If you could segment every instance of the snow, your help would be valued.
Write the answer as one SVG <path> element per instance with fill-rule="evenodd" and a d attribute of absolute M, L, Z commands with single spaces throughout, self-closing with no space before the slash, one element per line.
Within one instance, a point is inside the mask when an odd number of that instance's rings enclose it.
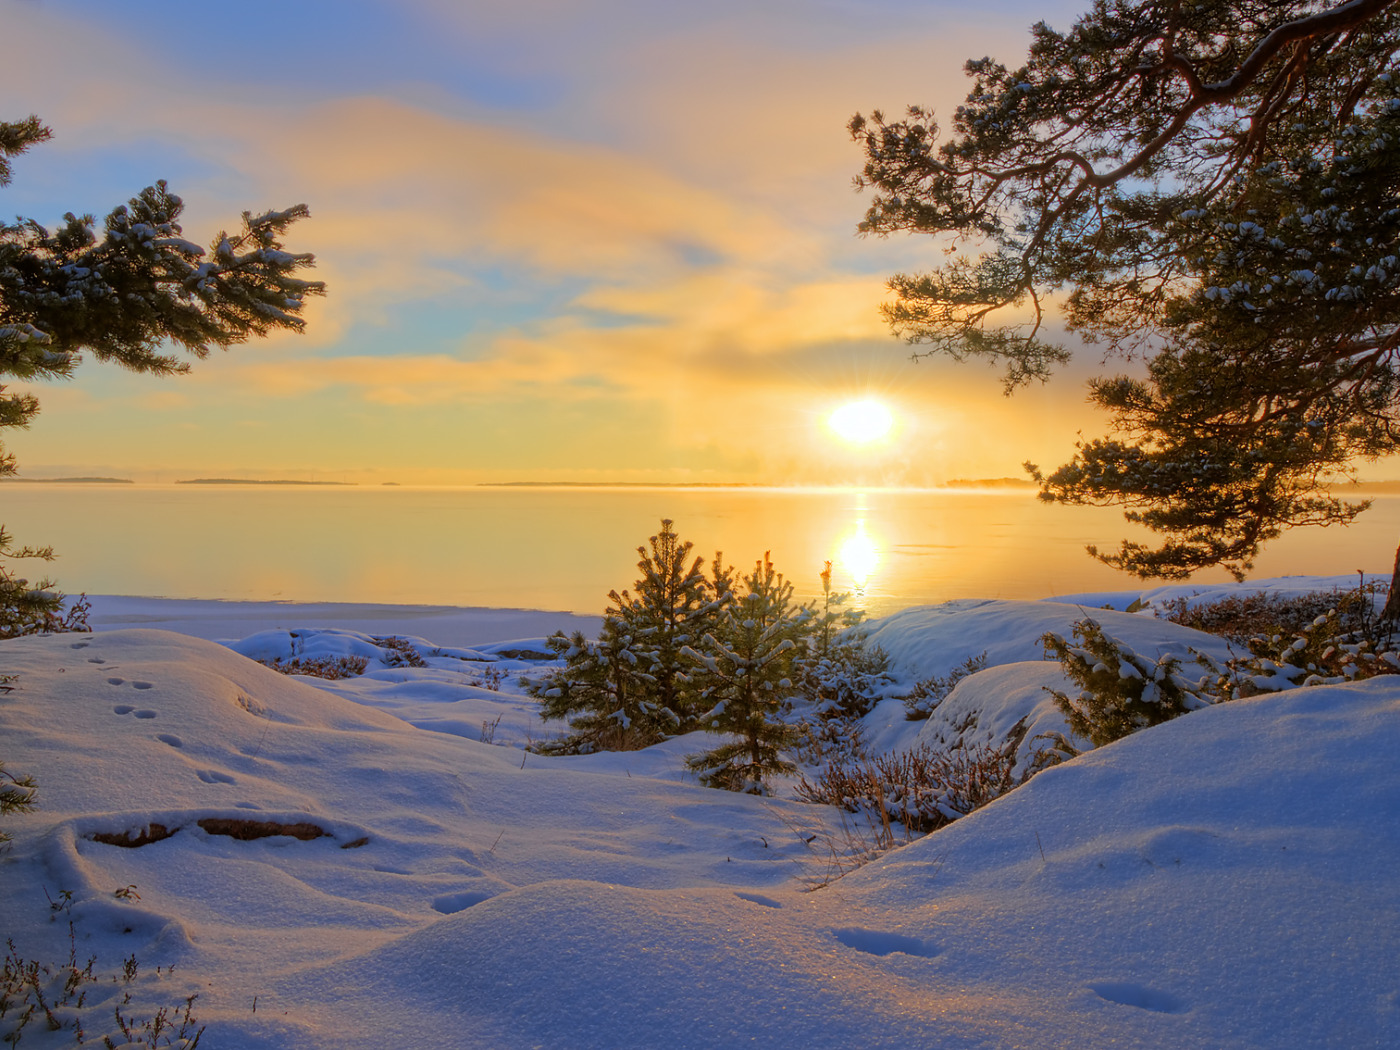
<path fill-rule="evenodd" d="M 192 994 L 207 1048 L 588 1047 L 1378 1047 L 1400 1046 L 1400 768 L 1400 676 L 1286 691 L 1204 709 L 1053 767 L 974 814 L 857 867 L 862 828 L 835 809 L 700 788 L 684 766 L 704 736 L 676 739 L 642 752 L 549 758 L 522 749 L 548 732 L 520 682 L 550 666 L 534 658 L 546 634 L 582 626 L 564 613 L 97 599 L 97 632 L 0 642 L 0 672 L 19 676 L 0 701 L 0 755 L 9 771 L 37 778 L 38 808 L 2 819 L 15 842 L 0 859 L 4 925 L 21 957 L 63 963 L 71 917 L 79 966 L 95 954 L 98 976 L 82 1012 L 88 1043 L 117 1033 L 111 1012 L 125 986 L 133 995 L 125 1015 L 147 1016 Z M 902 611 L 872 626 L 904 686 L 987 651 L 989 668 L 963 679 L 926 722 L 910 722 L 893 696 L 865 719 L 872 747 L 889 750 L 964 737 L 997 741 L 1025 718 L 1034 734 L 1064 728 L 1044 688 L 1067 685 L 1037 640 L 1089 614 L 1145 656 L 1223 651 L 1217 639 L 1125 609 L 1188 594 L 1189 587 L 1042 602 L 968 601 Z M 331 681 L 279 674 L 251 660 L 297 654 L 365 657 L 365 675 Z M 238 839 L 218 832 L 252 824 L 311 825 L 325 834 Z M 73 1046 L 73 1034 L 26 1027 L 22 1046 Z M 94 839 L 157 830 L 174 834 L 131 849 Z M 128 987 L 109 978 L 134 953 L 141 975 Z M 1331 589 L 1331 582 L 1290 577 L 1279 590 Z M 427 666 L 395 665 L 406 644 Z"/>

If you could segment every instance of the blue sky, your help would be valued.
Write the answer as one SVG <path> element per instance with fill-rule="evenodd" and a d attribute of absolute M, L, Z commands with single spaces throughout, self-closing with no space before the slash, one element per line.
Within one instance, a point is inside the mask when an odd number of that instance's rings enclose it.
<path fill-rule="evenodd" d="M 102 473 L 154 479 L 216 474 L 436 483 L 512 480 L 730 481 L 825 484 L 929 484 L 951 477 L 1014 475 L 1027 457 L 1049 463 L 1069 456 L 1077 432 L 1102 426 L 1083 405 L 1083 379 L 1098 366 L 1092 354 L 1049 386 L 1002 399 L 996 374 L 982 367 L 910 361 L 877 316 L 887 275 L 932 264 L 941 256 L 927 239 L 860 240 L 853 232 L 865 205 L 850 184 L 862 161 L 843 126 L 853 112 L 925 102 L 946 113 L 964 93 L 963 60 L 986 54 L 1017 62 L 1034 20 L 1068 25 L 1078 5 L 885 0 L 680 3 L 535 0 L 506 4 L 423 0 L 208 4 L 79 0 L 0 0 L 0 22 L 13 46 L 1 72 L 9 120 L 38 113 L 55 138 L 19 159 L 0 208 L 53 224 L 67 211 L 104 213 L 159 177 L 187 200 L 186 236 L 205 243 L 242 213 L 307 202 L 313 217 L 293 230 L 290 248 L 314 252 L 330 294 L 310 310 L 308 332 L 235 347 L 174 380 L 132 376 L 88 362 L 73 382 L 36 389 L 44 408 L 33 428 L 9 441 L 27 474 Z M 897 423 L 888 440 L 858 449 L 840 441 L 824 423 L 839 404 L 870 395 L 888 401 Z"/>

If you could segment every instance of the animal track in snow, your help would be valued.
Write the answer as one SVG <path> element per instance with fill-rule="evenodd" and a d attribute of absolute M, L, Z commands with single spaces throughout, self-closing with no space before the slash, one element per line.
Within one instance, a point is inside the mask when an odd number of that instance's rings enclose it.
<path fill-rule="evenodd" d="M 132 687 L 138 690 L 145 690 L 153 688 L 153 683 L 142 681 L 132 681 Z"/>
<path fill-rule="evenodd" d="M 939 954 L 939 948 L 927 941 L 904 934 L 857 928 L 844 928 L 831 931 L 837 940 L 847 947 L 877 956 L 886 956 L 897 953 L 913 956 L 930 958 Z"/>
<path fill-rule="evenodd" d="M 121 704 L 113 707 L 113 712 L 118 715 L 123 715 L 131 713 L 134 709 L 134 705 L 126 704 Z"/>
<path fill-rule="evenodd" d="M 153 719 L 157 717 L 158 713 L 157 711 L 149 709 L 134 710 L 134 717 L 141 719 Z"/>
<path fill-rule="evenodd" d="M 433 909 L 443 914 L 454 914 L 489 899 L 496 894 L 492 892 L 478 890 L 446 894 L 435 898 L 432 902 Z"/>
<path fill-rule="evenodd" d="M 183 748 L 183 741 L 179 737 L 173 734 L 161 733 L 163 734 L 157 734 L 155 739 L 168 745 L 174 748 Z"/>
<path fill-rule="evenodd" d="M 1088 986 L 1094 993 L 1106 1001 L 1160 1013 L 1181 1013 L 1187 1009 L 1187 1004 L 1178 997 L 1163 991 L 1131 982 L 1100 982 Z"/>
<path fill-rule="evenodd" d="M 118 686 L 123 685 L 126 681 L 120 677 L 110 677 L 106 680 L 109 685 Z"/>
<path fill-rule="evenodd" d="M 99 657 L 91 657 L 87 658 L 87 662 L 95 664 L 106 664 L 106 659 Z"/>
<path fill-rule="evenodd" d="M 79 650 L 88 647 L 89 642 L 80 642 L 78 643 L 74 643 L 70 645 L 71 649 Z"/>
<path fill-rule="evenodd" d="M 236 783 L 236 779 L 231 775 L 215 770 L 202 769 L 197 771 L 197 775 L 200 780 L 207 784 L 232 784 Z"/>
<path fill-rule="evenodd" d="M 763 895 L 752 893 L 736 892 L 736 896 L 740 899 L 766 907 L 771 908 L 782 908 L 781 903 Z"/>

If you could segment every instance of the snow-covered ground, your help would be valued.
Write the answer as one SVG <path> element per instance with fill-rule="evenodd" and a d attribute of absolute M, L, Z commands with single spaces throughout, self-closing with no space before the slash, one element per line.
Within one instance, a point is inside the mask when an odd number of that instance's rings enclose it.
<path fill-rule="evenodd" d="M 4 929 L 21 958 L 65 962 L 71 918 L 78 966 L 98 957 L 81 1015 L 90 1044 L 118 1033 L 111 1010 L 129 990 L 123 1016 L 146 1017 L 193 994 L 205 1050 L 269 1048 L 876 1047 L 1395 1047 L 1400 1033 L 1400 676 L 1289 691 L 1202 710 L 1056 766 L 969 817 L 856 868 L 839 857 L 861 833 L 836 809 L 701 789 L 683 768 L 702 740 L 686 737 L 643 752 L 546 759 L 522 748 L 548 732 L 520 684 L 544 633 L 579 625 L 564 614 L 412 610 L 99 599 L 95 633 L 0 642 L 0 672 L 19 676 L 0 700 L 0 760 L 39 782 L 38 809 L 3 819 L 15 842 L 0 861 Z M 1193 591 L 1188 587 L 1028 601 L 959 602 L 899 612 L 873 626 L 905 686 L 986 651 L 989 669 L 963 680 L 929 721 L 906 721 L 901 700 L 884 700 L 865 721 L 867 743 L 883 751 L 958 735 L 995 741 L 1023 717 L 1039 732 L 1063 726 L 1042 687 L 1066 684 L 1037 642 L 1046 629 L 1065 633 L 1087 610 L 1142 653 L 1224 652 L 1220 640 L 1125 609 Z M 244 656 L 364 655 L 369 673 L 332 682 L 280 675 Z M 420 638 L 428 667 L 387 667 L 373 635 Z M 22 1046 L 73 1046 L 73 1032 L 26 1026 Z M 1355 585 L 1345 579 L 1251 582 L 1285 591 Z M 121 980 L 122 961 L 135 955 L 137 978 Z"/>

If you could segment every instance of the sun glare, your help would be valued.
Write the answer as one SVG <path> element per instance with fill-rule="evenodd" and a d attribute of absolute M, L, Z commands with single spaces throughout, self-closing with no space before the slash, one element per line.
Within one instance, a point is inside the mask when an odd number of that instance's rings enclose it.
<path fill-rule="evenodd" d="M 850 444 L 867 444 L 881 439 L 889 434 L 894 424 L 893 412 L 884 404 L 872 398 L 844 404 L 832 412 L 828 419 L 828 424 L 835 433 Z"/>
<path fill-rule="evenodd" d="M 862 520 L 857 522 L 855 530 L 846 537 L 839 547 L 837 553 L 837 561 L 843 571 L 853 582 L 858 591 L 863 591 L 880 562 L 879 552 L 875 542 L 866 532 L 864 520 Z"/>

